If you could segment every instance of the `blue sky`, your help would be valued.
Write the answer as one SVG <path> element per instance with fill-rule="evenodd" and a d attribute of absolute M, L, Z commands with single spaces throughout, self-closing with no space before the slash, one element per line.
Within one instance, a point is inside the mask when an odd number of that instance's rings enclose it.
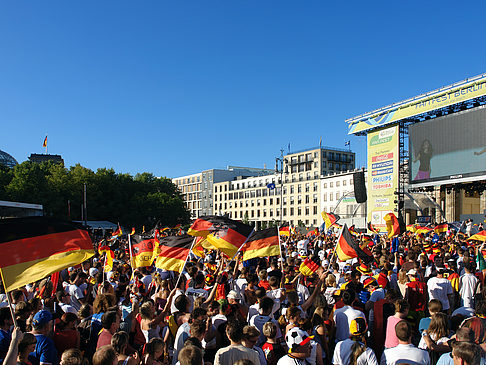
<path fill-rule="evenodd" d="M 4 1 L 0 6 L 0 147 L 22 162 L 32 153 L 43 153 L 42 142 L 47 132 L 50 153 L 61 154 L 68 166 L 78 163 L 90 168 L 112 167 L 118 172 L 151 172 L 158 176 L 174 177 L 229 165 L 260 167 L 272 167 L 281 148 L 302 149 L 318 145 L 322 135 L 323 145 L 344 148 L 345 140 L 350 139 L 359 165 L 365 165 L 366 137 L 348 137 L 345 119 L 485 72 L 485 52 L 480 39 L 485 33 L 485 2 L 470 2 L 466 5 L 450 1 L 354 2 L 242 0 L 238 1 L 45 1 Z"/>

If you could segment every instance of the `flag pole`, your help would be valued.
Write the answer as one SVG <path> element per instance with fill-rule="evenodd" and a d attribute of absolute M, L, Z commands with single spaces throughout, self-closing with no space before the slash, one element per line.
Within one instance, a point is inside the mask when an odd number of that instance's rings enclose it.
<path fill-rule="evenodd" d="M 342 226 L 340 234 L 337 241 L 332 255 L 330 261 L 329 259 L 329 264 L 331 264 L 336 252 L 337 246 L 339 244 L 339 240 L 341 237 L 344 230 L 344 223 L 343 226 Z"/>
<path fill-rule="evenodd" d="M 0 269 L 0 273 L 5 291 L 9 307 L 13 322 L 14 326 L 14 327 L 18 327 L 11 299 L 10 294 L 10 292 L 8 292 L 5 286 L 5 280 L 3 275 L 3 271 L 4 270 Z"/>
<path fill-rule="evenodd" d="M 130 257 L 130 265 L 132 269 L 132 276 L 133 274 L 134 269 L 133 266 L 134 266 L 133 263 L 132 248 L 131 241 L 131 236 L 129 233 L 128 236 L 129 251 Z"/>
<path fill-rule="evenodd" d="M 247 242 L 249 238 L 253 233 L 255 231 L 254 226 L 252 230 L 246 239 L 243 243 L 238 249 L 234 256 L 233 257 L 230 262 L 234 261 L 236 257 L 241 250 Z"/>
<path fill-rule="evenodd" d="M 190 254 L 191 253 L 194 246 L 196 242 L 197 236 L 195 236 L 193 240 L 192 244 L 189 250 L 189 252 L 179 274 L 178 278 L 175 285 L 175 289 L 179 288 L 178 287 L 179 282 L 181 278 L 183 272 L 185 268 L 189 258 Z"/>

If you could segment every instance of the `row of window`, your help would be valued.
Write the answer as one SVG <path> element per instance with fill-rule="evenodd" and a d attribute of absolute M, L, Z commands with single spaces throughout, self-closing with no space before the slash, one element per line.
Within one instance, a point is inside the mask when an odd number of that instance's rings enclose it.
<path fill-rule="evenodd" d="M 236 219 L 253 218 L 280 217 L 280 211 L 277 207 L 277 209 L 272 209 L 242 210 L 234 212 L 228 212 L 229 216 L 233 215 L 235 220 Z M 303 215 L 308 216 L 312 214 L 317 216 L 318 212 L 317 205 L 312 207 L 300 207 L 294 208 L 292 207 L 288 209 L 283 207 L 283 219 L 287 218 L 287 213 L 289 213 L 289 216 L 301 216 Z M 226 208 L 221 204 L 216 208 L 216 212 L 226 212 L 225 210 Z"/>

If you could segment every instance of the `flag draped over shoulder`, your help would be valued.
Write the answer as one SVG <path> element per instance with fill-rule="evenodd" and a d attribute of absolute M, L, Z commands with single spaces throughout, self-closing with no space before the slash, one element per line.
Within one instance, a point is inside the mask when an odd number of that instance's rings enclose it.
<path fill-rule="evenodd" d="M 194 236 L 201 236 L 205 237 L 207 241 L 217 249 L 221 251 L 230 257 L 234 257 L 240 248 L 252 232 L 253 228 L 241 222 L 232 220 L 230 218 L 222 216 L 206 216 L 197 219 L 188 230 L 188 234 Z"/>
<path fill-rule="evenodd" d="M 169 236 L 161 238 L 159 242 L 159 253 L 155 261 L 155 266 L 158 268 L 173 271 L 181 272 L 185 262 L 190 252 L 194 237 L 187 235 L 180 236 Z"/>
<path fill-rule="evenodd" d="M 47 217 L 28 217 L 24 218 L 13 218 L 0 220 L 0 266 L 4 280 L 4 286 L 8 292 L 41 279 L 53 273 L 78 264 L 88 259 L 94 255 L 93 245 L 88 233 L 78 224 L 62 221 Z"/>
<path fill-rule="evenodd" d="M 153 236 L 131 235 L 131 244 L 133 263 L 133 268 L 144 267 L 152 265 L 155 240 Z"/>
<path fill-rule="evenodd" d="M 388 235 L 388 238 L 391 238 L 397 236 L 401 233 L 399 223 L 397 218 L 394 213 L 389 213 L 384 216 L 384 219 L 386 223 Z"/>
<path fill-rule="evenodd" d="M 337 222 L 340 218 L 338 215 L 331 213 L 327 213 L 323 211 L 321 214 L 323 219 L 325 223 L 325 229 L 328 230 L 333 224 Z"/>
<path fill-rule="evenodd" d="M 243 260 L 245 261 L 257 257 L 277 256 L 280 255 L 279 239 L 278 234 L 277 227 L 273 227 L 266 229 L 262 230 L 253 232 L 241 250 L 243 253 Z"/>
<path fill-rule="evenodd" d="M 345 261 L 352 258 L 359 258 L 363 262 L 367 264 L 373 261 L 372 253 L 366 248 L 361 248 L 359 244 L 355 239 L 350 233 L 345 223 L 344 224 L 336 246 L 336 253 L 340 261 Z"/>

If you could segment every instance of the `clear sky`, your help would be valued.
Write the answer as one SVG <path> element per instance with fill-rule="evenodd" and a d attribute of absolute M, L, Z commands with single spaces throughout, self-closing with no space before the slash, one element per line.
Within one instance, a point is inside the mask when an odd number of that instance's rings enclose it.
<path fill-rule="evenodd" d="M 486 1 L 379 1 L 355 2 L 260 0 L 53 1 L 3 1 L 0 5 L 0 148 L 22 162 L 32 153 L 43 153 L 42 142 L 47 132 L 49 153 L 61 154 L 68 166 L 78 163 L 90 168 L 112 167 L 118 172 L 151 172 L 158 176 L 175 177 L 211 168 L 224 168 L 229 165 L 273 168 L 276 155 L 290 143 L 293 150 L 317 146 L 322 135 L 323 145 L 342 148 L 349 138 L 359 165 L 365 165 L 366 138 L 347 136 L 347 118 L 486 72 L 486 51 L 484 45 Z"/>

